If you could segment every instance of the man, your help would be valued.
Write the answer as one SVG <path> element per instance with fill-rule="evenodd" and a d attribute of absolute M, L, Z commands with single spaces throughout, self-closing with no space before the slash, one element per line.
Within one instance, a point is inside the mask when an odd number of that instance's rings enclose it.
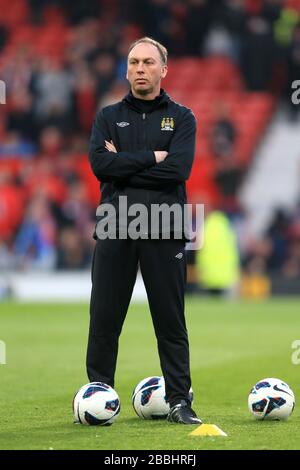
<path fill-rule="evenodd" d="M 87 356 L 87 370 L 90 381 L 101 381 L 113 386 L 118 348 L 118 340 L 130 301 L 139 265 L 145 285 L 157 340 L 161 366 L 166 385 L 166 395 L 170 406 L 169 421 L 186 424 L 202 424 L 191 407 L 189 391 L 191 385 L 189 361 L 189 347 L 184 315 L 184 289 L 186 277 L 185 237 L 183 228 L 173 218 L 168 227 L 156 220 L 145 226 L 139 238 L 134 237 L 121 214 L 120 202 L 125 196 L 129 209 L 140 203 L 150 211 L 152 206 L 164 204 L 168 207 L 177 202 L 182 209 L 186 201 L 185 182 L 189 177 L 194 156 L 196 127 L 194 116 L 190 110 L 172 101 L 160 87 L 161 81 L 167 74 L 167 51 L 162 45 L 150 38 L 145 37 L 132 44 L 129 49 L 127 76 L 132 91 L 120 102 L 105 108 L 97 114 L 92 132 L 89 157 L 93 172 L 101 183 L 101 206 L 110 203 L 115 207 L 118 226 L 117 237 L 102 238 L 99 227 L 104 217 L 98 219 L 97 238 L 92 270 L 92 290 L 90 312 L 90 329 Z"/>

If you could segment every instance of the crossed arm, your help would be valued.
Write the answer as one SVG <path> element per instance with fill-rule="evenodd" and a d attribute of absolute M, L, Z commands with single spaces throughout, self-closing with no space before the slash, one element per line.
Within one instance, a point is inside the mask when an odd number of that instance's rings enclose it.
<path fill-rule="evenodd" d="M 109 182 L 110 181 L 121 182 L 126 185 L 134 187 L 139 187 L 149 189 L 159 189 L 168 184 L 178 184 L 188 179 L 192 166 L 194 155 L 196 126 L 195 119 L 192 113 L 188 111 L 183 118 L 181 123 L 179 123 L 171 142 L 169 152 L 158 150 L 154 152 L 150 150 L 133 152 L 118 152 L 114 144 L 110 139 L 104 118 L 100 115 L 101 122 L 95 123 L 93 130 L 89 155 L 91 166 L 96 177 L 101 181 Z M 102 142 L 105 144 L 98 144 Z"/>

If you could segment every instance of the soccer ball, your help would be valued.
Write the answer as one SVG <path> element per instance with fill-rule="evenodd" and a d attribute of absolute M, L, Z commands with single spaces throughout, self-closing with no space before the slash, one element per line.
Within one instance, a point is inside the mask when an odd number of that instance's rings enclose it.
<path fill-rule="evenodd" d="M 132 400 L 133 407 L 138 416 L 144 419 L 165 419 L 170 411 L 170 407 L 166 400 L 165 383 L 164 377 L 158 376 L 151 376 L 153 377 L 148 377 L 139 382 L 133 391 Z M 193 392 L 190 388 L 189 397 L 191 401 L 193 401 Z"/>
<path fill-rule="evenodd" d="M 291 414 L 295 405 L 295 400 L 294 393 L 287 384 L 279 379 L 273 378 L 266 378 L 255 384 L 250 393 L 248 399 L 248 404 L 249 410 L 256 419 L 261 420 L 286 420 Z"/>
<path fill-rule="evenodd" d="M 111 425 L 117 418 L 120 412 L 120 400 L 115 390 L 107 384 L 99 382 L 93 382 L 82 386 L 76 394 L 73 400 L 73 411 L 76 423 L 87 425 Z"/>

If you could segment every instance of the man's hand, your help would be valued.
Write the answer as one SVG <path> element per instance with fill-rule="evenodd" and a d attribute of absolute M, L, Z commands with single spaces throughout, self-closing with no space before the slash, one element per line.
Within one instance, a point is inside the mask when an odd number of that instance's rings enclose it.
<path fill-rule="evenodd" d="M 160 162 L 164 161 L 168 154 L 168 152 L 166 151 L 154 151 L 155 156 L 156 160 L 156 163 L 160 163 Z"/>
<path fill-rule="evenodd" d="M 114 145 L 112 140 L 109 142 L 105 140 L 105 147 L 108 151 L 112 152 L 117 153 L 117 151 Z"/>

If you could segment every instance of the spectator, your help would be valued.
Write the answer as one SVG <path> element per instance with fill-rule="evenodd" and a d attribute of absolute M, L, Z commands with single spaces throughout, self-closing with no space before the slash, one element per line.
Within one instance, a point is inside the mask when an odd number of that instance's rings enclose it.
<path fill-rule="evenodd" d="M 289 240 L 289 226 L 290 220 L 288 216 L 283 209 L 277 209 L 271 222 L 269 227 L 266 232 L 266 236 L 269 240 L 271 244 L 271 250 L 270 255 L 268 261 L 268 267 L 269 271 L 273 272 L 277 272 L 281 271 L 288 254 Z"/>
<path fill-rule="evenodd" d="M 14 96 L 20 92 L 20 90 L 29 90 L 30 85 L 33 74 L 33 63 L 30 52 L 30 47 L 26 46 L 20 46 L 16 48 L 13 55 L 8 62 L 6 62 L 3 70 L 3 74 L 1 78 L 5 81 L 7 89 L 8 96 Z"/>
<path fill-rule="evenodd" d="M 223 26 L 217 24 L 212 27 L 207 36 L 203 46 L 204 54 L 208 56 L 221 56 L 230 58 L 235 59 L 236 53 L 233 40 L 231 36 Z"/>
<path fill-rule="evenodd" d="M 22 269 L 42 269 L 49 270 L 54 268 L 55 264 L 55 240 L 56 228 L 54 220 L 51 214 L 48 200 L 40 196 L 35 196 L 30 202 L 28 207 L 22 224 L 17 236 L 15 244 L 15 251 L 17 259 L 17 266 Z"/>
<path fill-rule="evenodd" d="M 80 181 L 74 181 L 68 188 L 68 192 L 66 196 L 65 200 L 59 207 L 58 217 L 60 224 L 60 226 L 71 225 L 75 228 L 83 235 L 93 218 L 93 212 L 89 202 L 88 197 L 87 191 L 85 185 Z"/>
<path fill-rule="evenodd" d="M 64 0 L 64 4 L 66 16 L 71 24 L 75 25 L 87 19 L 92 19 L 100 17 L 102 11 L 101 4 L 100 0 L 89 0 L 88 2 L 85 0 L 76 0 L 75 2 L 71 2 Z M 58 1 L 61 3 L 61 0 Z"/>
<path fill-rule="evenodd" d="M 72 112 L 74 104 L 73 100 L 74 84 L 74 79 L 72 73 L 66 71 L 58 60 L 50 59 L 45 59 L 40 65 L 39 69 L 33 79 L 32 88 L 34 95 L 34 107 L 36 119 L 42 128 L 52 125 L 59 128 L 65 132 L 69 131 L 72 127 Z"/>
<path fill-rule="evenodd" d="M 216 107 L 216 116 L 214 124 L 212 125 L 210 137 L 210 143 L 212 152 L 215 157 L 231 156 L 233 157 L 235 150 L 234 146 L 235 146 L 237 136 L 236 129 L 230 116 L 229 108 L 225 103 L 219 102 Z"/>
<path fill-rule="evenodd" d="M 196 56 L 203 55 L 203 47 L 204 41 L 209 30 L 212 22 L 212 9 L 211 4 L 213 3 L 209 0 L 189 0 L 187 4 L 187 14 L 185 24 L 186 35 L 187 51 L 190 54 Z"/>
<path fill-rule="evenodd" d="M 141 12 L 142 16 L 142 22 L 144 31 L 146 36 L 153 36 L 157 41 L 163 43 L 168 50 L 172 45 L 170 39 L 170 26 L 172 19 L 170 5 L 168 0 L 145 0 L 143 3 L 143 8 Z"/>
<path fill-rule="evenodd" d="M 91 60 L 98 54 L 101 49 L 103 31 L 101 29 L 101 24 L 99 19 L 89 19 L 83 21 L 72 29 L 72 35 L 70 39 L 70 44 L 66 51 L 67 62 L 70 66 L 75 68 L 78 63 L 85 63 L 90 64 Z"/>
<path fill-rule="evenodd" d="M 229 212 L 235 212 L 239 210 L 238 202 L 236 196 L 241 184 L 243 176 L 243 172 L 239 165 L 233 160 L 231 156 L 225 156 L 217 162 L 215 176 L 215 180 L 221 194 L 221 199 L 220 203 L 223 209 Z"/>
<path fill-rule="evenodd" d="M 232 292 L 237 286 L 239 278 L 239 257 L 237 241 L 235 234 L 226 215 L 218 211 L 213 211 L 207 216 L 205 224 L 205 241 L 204 245 L 197 255 L 197 260 L 198 278 L 202 285 L 209 293 L 218 295 Z"/>
<path fill-rule="evenodd" d="M 82 64 L 76 75 L 75 93 L 76 107 L 78 115 L 78 121 L 80 129 L 87 134 L 90 130 L 93 120 L 97 105 L 96 94 L 96 80 L 94 76 L 87 66 L 86 64 Z"/>
<path fill-rule="evenodd" d="M 246 21 L 245 0 L 225 0 L 220 8 L 218 19 L 220 24 L 222 24 L 231 37 L 231 52 L 232 56 L 235 60 L 239 62 L 240 58 L 241 50 L 241 40 L 243 36 L 245 28 Z"/>
<path fill-rule="evenodd" d="M 61 131 L 57 127 L 49 126 L 50 127 L 45 127 L 42 131 L 40 135 L 39 142 L 39 152 L 40 156 L 44 159 L 49 159 L 50 161 L 57 160 L 64 152 L 64 147 L 65 141 Z"/>
<path fill-rule="evenodd" d="M 64 228 L 61 232 L 59 238 L 58 250 L 56 268 L 60 270 L 71 270 L 86 269 L 90 266 L 91 260 L 91 252 L 83 241 L 78 230 L 71 226 Z"/>
<path fill-rule="evenodd" d="M 69 186 L 78 181 L 79 177 L 76 167 L 77 161 L 77 157 L 76 152 L 71 152 L 62 154 L 56 162 L 56 171 L 59 178 L 63 180 L 66 185 Z"/>
<path fill-rule="evenodd" d="M 243 40 L 244 45 L 242 49 L 241 60 L 241 64 L 247 88 L 252 91 L 265 91 L 269 89 L 273 73 L 274 53 L 274 48 L 273 33 L 271 27 L 264 18 L 258 16 L 247 18 L 245 33 Z"/>
<path fill-rule="evenodd" d="M 238 164 L 235 147 L 237 138 L 237 132 L 232 120 L 230 117 L 230 111 L 226 103 L 218 103 L 216 110 L 216 118 L 211 130 L 210 141 L 211 151 L 216 160 L 215 180 L 222 196 L 222 201 L 221 203 L 224 210 L 236 211 L 236 195 L 241 183 L 242 177 L 242 170 Z"/>
<path fill-rule="evenodd" d="M 93 62 L 93 69 L 96 79 L 96 83 L 97 97 L 98 101 L 104 94 L 108 92 L 116 76 L 116 62 L 115 58 L 111 54 L 106 52 L 107 53 L 102 53 L 97 56 Z"/>
<path fill-rule="evenodd" d="M 21 137 L 27 141 L 36 142 L 38 136 L 38 132 L 34 117 L 32 106 L 32 98 L 27 89 L 23 89 L 14 94 L 11 99 L 11 106 L 7 116 L 7 121 L 6 126 L 8 131 L 16 131 L 19 135 Z"/>
<path fill-rule="evenodd" d="M 284 0 L 264 0 L 263 4 L 262 5 L 261 13 L 263 17 L 266 21 L 273 26 L 275 22 L 277 22 L 280 17 L 281 12 L 284 4 Z"/>

